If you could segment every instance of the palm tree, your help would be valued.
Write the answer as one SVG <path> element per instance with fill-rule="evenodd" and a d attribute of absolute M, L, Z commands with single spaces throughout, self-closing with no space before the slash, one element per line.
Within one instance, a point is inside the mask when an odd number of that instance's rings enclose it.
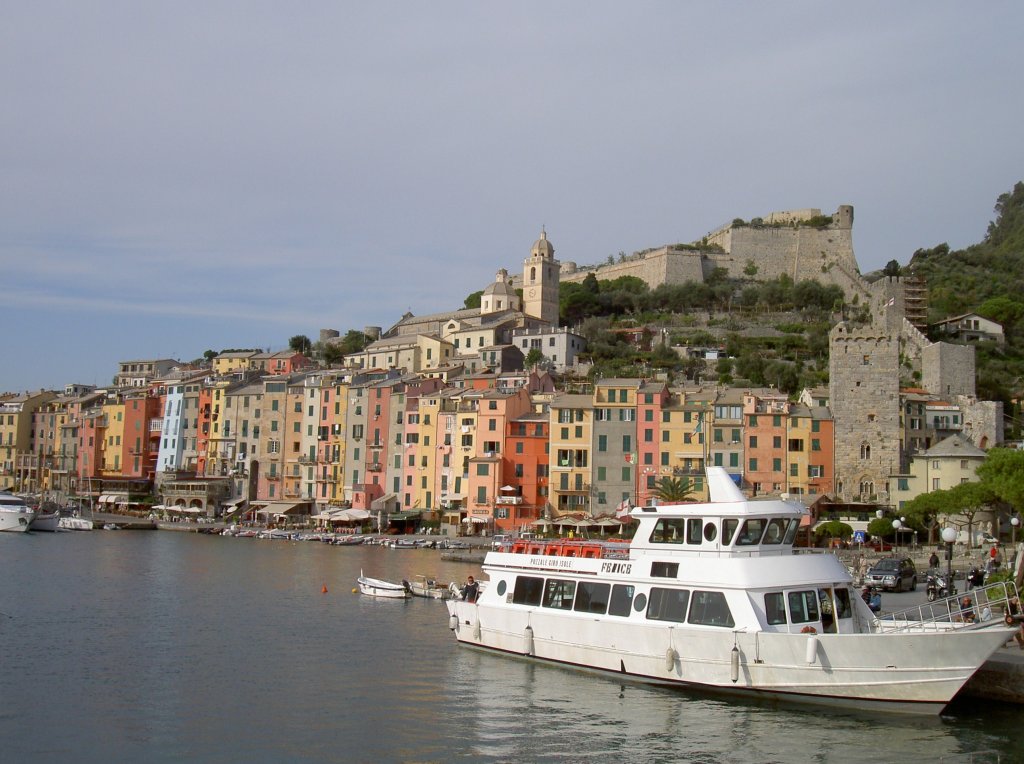
<path fill-rule="evenodd" d="M 653 493 L 658 500 L 666 502 L 682 502 L 690 500 L 694 490 L 694 486 L 689 478 L 663 477 L 656 484 Z"/>

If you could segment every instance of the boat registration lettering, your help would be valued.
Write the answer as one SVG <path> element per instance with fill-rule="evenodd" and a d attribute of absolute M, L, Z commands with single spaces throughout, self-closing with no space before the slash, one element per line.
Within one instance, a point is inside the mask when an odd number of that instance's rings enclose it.
<path fill-rule="evenodd" d="M 539 567 L 558 568 L 572 568 L 573 558 L 543 557 L 534 557 L 530 559 L 530 565 Z"/>
<path fill-rule="evenodd" d="M 604 562 L 601 566 L 601 573 L 609 573 L 629 575 L 631 572 L 631 563 L 621 562 Z"/>

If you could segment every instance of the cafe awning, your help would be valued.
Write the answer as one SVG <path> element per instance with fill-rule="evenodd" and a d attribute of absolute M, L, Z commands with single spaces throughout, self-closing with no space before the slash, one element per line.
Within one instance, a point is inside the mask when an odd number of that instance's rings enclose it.
<path fill-rule="evenodd" d="M 304 506 L 306 502 L 289 503 L 291 502 L 271 502 L 264 507 L 258 510 L 258 514 L 263 514 L 268 516 L 273 515 L 275 516 L 293 514 L 301 514 L 297 510 Z"/>
<path fill-rule="evenodd" d="M 421 510 L 409 510 L 405 511 L 394 512 L 389 515 L 388 519 L 392 522 L 396 521 L 401 522 L 419 518 L 422 514 Z"/>

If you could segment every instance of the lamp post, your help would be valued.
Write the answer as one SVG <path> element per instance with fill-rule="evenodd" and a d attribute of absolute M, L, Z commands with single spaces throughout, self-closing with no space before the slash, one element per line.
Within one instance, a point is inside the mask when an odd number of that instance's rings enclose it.
<path fill-rule="evenodd" d="M 902 523 L 900 519 L 897 518 L 892 521 L 892 526 L 894 530 L 895 534 L 895 550 L 898 556 L 899 546 L 899 532 L 902 527 Z"/>
<path fill-rule="evenodd" d="M 956 594 L 955 587 L 953 583 L 952 568 L 953 545 L 957 537 L 957 531 L 950 527 L 946 527 L 941 531 L 941 536 L 947 547 L 946 553 L 947 565 L 947 586 L 950 594 Z"/>
<path fill-rule="evenodd" d="M 1015 550 L 1016 547 L 1016 542 L 1015 538 L 1016 532 L 1017 527 L 1019 526 L 1021 521 L 1019 517 L 1015 515 L 1010 519 L 1011 529 L 1011 543 Z"/>

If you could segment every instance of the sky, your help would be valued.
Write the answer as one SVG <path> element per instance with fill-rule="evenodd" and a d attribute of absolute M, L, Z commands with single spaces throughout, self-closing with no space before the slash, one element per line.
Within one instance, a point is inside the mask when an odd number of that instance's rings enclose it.
<path fill-rule="evenodd" d="M 854 248 L 863 273 L 942 242 L 958 249 L 983 239 L 997 197 L 1024 178 L 1024 117 L 1019 54 L 1024 5 L 1018 2 L 711 3 L 673 2 L 178 2 L 0 2 L 0 279 L 5 307 L 0 392 L 63 388 L 68 383 L 108 385 L 123 359 L 199 358 L 206 349 L 285 348 L 293 335 L 394 324 L 407 309 L 417 315 L 459 308 L 468 294 L 492 282 L 499 267 L 518 273 L 543 225 L 559 259 L 590 265 L 616 254 L 698 239 L 725 222 L 785 209 L 855 207 Z"/>

